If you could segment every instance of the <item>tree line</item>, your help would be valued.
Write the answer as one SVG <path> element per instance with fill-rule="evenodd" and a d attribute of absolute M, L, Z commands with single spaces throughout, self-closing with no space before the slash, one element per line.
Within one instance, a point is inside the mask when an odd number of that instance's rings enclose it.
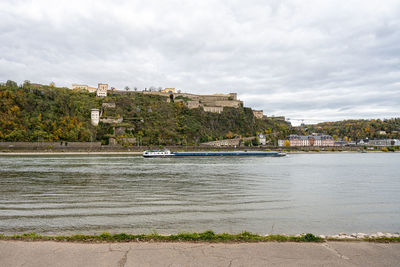
<path fill-rule="evenodd" d="M 12 81 L 8 81 L 0 85 L 0 141 L 24 141 L 28 142 L 47 141 L 100 141 L 107 145 L 109 137 L 115 137 L 115 128 L 123 127 L 124 132 L 119 134 L 123 137 L 135 137 L 142 145 L 193 145 L 205 142 L 240 136 L 254 136 L 259 133 L 265 134 L 270 144 L 276 144 L 277 139 L 285 137 L 293 131 L 289 123 L 272 119 L 258 119 L 254 117 L 251 109 L 243 107 L 237 108 L 225 108 L 221 114 L 205 112 L 200 108 L 189 110 L 183 102 L 168 102 L 166 97 L 155 95 L 149 95 L 138 92 L 120 93 L 112 92 L 105 98 L 100 98 L 84 90 L 73 91 L 67 88 L 56 87 L 53 82 L 50 86 L 34 84 L 27 81 L 20 85 Z M 103 117 L 112 118 L 123 117 L 123 123 L 117 125 L 100 123 L 96 128 L 90 124 L 90 113 L 91 108 L 100 108 Z M 102 108 L 102 103 L 110 103 L 116 103 L 116 108 Z"/>

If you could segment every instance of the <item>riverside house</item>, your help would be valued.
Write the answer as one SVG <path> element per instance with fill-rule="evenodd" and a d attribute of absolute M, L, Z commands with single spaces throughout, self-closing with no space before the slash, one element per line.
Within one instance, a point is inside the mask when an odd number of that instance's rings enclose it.
<path fill-rule="evenodd" d="M 294 135 L 290 135 L 286 138 L 288 139 L 284 140 L 278 140 L 278 146 L 284 146 L 286 140 L 290 143 L 290 146 L 299 146 L 304 147 L 311 146 L 322 147 L 326 147 L 335 146 L 335 143 L 333 138 L 329 135 L 315 135 L 310 136 Z"/>
<path fill-rule="evenodd" d="M 373 146 L 385 146 L 383 147 L 390 146 L 400 146 L 400 140 L 396 139 L 379 139 L 377 140 L 369 140 L 369 142 L 365 143 L 364 144 L 364 145 Z"/>

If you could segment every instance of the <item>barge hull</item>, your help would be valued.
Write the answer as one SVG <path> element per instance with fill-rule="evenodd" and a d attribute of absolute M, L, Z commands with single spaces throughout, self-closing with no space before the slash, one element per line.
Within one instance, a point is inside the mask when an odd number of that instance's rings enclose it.
<path fill-rule="evenodd" d="M 183 157 L 204 156 L 262 156 L 279 157 L 287 155 L 282 153 L 276 152 L 173 152 L 174 156 L 177 157 Z"/>

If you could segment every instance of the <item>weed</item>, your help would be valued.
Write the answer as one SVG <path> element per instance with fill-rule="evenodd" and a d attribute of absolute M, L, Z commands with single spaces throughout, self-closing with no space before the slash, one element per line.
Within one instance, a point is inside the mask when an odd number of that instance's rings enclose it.
<path fill-rule="evenodd" d="M 308 233 L 303 237 L 305 242 L 318 242 L 323 240 L 319 237 L 316 237 L 316 236 L 310 233 Z"/>

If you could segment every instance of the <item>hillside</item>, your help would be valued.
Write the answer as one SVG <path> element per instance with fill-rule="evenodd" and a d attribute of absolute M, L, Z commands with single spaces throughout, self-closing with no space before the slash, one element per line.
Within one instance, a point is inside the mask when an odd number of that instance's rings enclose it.
<path fill-rule="evenodd" d="M 366 138 L 373 139 L 380 139 L 385 138 L 400 139 L 400 118 L 394 118 L 392 119 L 388 119 L 382 120 L 378 119 L 370 120 L 348 120 L 332 122 L 325 122 L 313 125 L 306 125 L 301 132 L 309 134 L 315 132 L 328 134 L 332 136 L 336 139 L 341 138 L 339 139 L 357 140 Z"/>
<path fill-rule="evenodd" d="M 270 143 L 275 143 L 277 139 L 283 138 L 292 131 L 290 125 L 283 121 L 278 121 L 272 118 L 260 119 L 255 118 L 251 109 L 246 107 L 232 108 L 225 108 L 221 114 L 202 111 L 202 108 L 188 109 L 183 102 L 168 102 L 166 97 L 144 94 L 140 92 L 116 92 L 105 98 L 97 98 L 95 94 L 84 91 L 73 91 L 67 88 L 60 88 L 49 86 L 33 85 L 27 82 L 20 86 L 9 80 L 6 84 L 0 85 L 0 141 L 26 141 L 30 142 L 43 141 L 100 141 L 107 145 L 110 136 L 119 140 L 124 137 L 135 137 L 142 145 L 194 145 L 199 143 L 233 137 L 238 135 L 245 136 L 253 136 L 259 133 L 266 133 Z M 98 127 L 92 126 L 90 122 L 90 112 L 91 108 L 99 108 L 102 112 L 102 118 L 109 118 L 114 119 L 123 118 L 123 123 L 100 123 Z M 102 103 L 115 103 L 115 108 L 104 107 Z"/>

